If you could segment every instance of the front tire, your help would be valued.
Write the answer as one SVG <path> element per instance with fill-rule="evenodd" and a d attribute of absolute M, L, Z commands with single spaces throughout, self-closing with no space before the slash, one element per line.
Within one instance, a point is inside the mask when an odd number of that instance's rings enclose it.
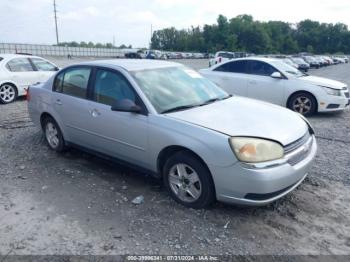
<path fill-rule="evenodd" d="M 288 101 L 288 103 L 287 107 L 292 110 L 301 114 L 305 116 L 309 116 L 314 114 L 316 111 L 317 106 L 317 102 L 313 95 L 310 94 L 305 92 L 302 92 L 292 95 Z"/>
<path fill-rule="evenodd" d="M 46 117 L 43 121 L 43 129 L 48 146 L 53 150 L 57 152 L 63 152 L 65 149 L 65 142 L 61 131 L 58 125 L 55 120 L 51 117 Z"/>
<path fill-rule="evenodd" d="M 163 178 L 164 184 L 171 197 L 177 202 L 187 207 L 198 209 L 210 206 L 215 200 L 215 190 L 211 175 L 207 167 L 199 159 L 189 152 L 184 151 L 180 151 L 171 156 L 166 162 L 163 169 Z"/>
<path fill-rule="evenodd" d="M 7 104 L 12 102 L 15 101 L 18 95 L 18 93 L 17 89 L 14 85 L 6 83 L 0 86 L 0 102 L 3 104 Z"/>

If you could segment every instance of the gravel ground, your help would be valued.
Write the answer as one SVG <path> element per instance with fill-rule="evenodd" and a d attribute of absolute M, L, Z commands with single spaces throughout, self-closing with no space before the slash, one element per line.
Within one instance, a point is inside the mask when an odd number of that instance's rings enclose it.
<path fill-rule="evenodd" d="M 219 203 L 209 210 L 194 210 L 185 208 L 172 201 L 162 187 L 159 181 L 128 168 L 110 163 L 98 158 L 73 149 L 63 154 L 57 154 L 48 149 L 39 129 L 33 126 L 28 117 L 26 101 L 19 100 L 9 105 L 0 105 L 0 254 L 62 255 L 115 254 L 269 254 L 277 255 L 286 254 L 350 254 L 350 180 L 349 176 L 350 160 L 350 112 L 331 114 L 319 114 L 310 118 L 318 137 L 319 151 L 314 165 L 307 179 L 294 191 L 282 199 L 266 207 L 254 208 L 230 206 Z M 311 71 L 310 74 L 328 77 L 343 81 L 350 85 L 349 65 L 339 65 L 332 67 Z M 208 60 L 178 60 L 196 69 L 208 66 Z M 144 196 L 144 203 L 135 206 L 131 201 L 139 195 Z M 60 66 L 80 60 L 76 59 L 68 61 L 62 58 L 54 61 Z"/>

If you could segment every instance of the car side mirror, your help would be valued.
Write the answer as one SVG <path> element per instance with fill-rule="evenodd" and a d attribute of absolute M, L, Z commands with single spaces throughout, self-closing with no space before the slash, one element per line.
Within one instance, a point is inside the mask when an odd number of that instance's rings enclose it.
<path fill-rule="evenodd" d="M 272 78 L 281 79 L 283 78 L 281 74 L 282 73 L 275 71 L 277 72 L 273 72 L 271 75 Z"/>
<path fill-rule="evenodd" d="M 55 71 L 59 71 L 61 69 L 59 67 L 55 67 L 54 70 Z"/>
<path fill-rule="evenodd" d="M 135 104 L 132 100 L 128 99 L 119 99 L 121 100 L 116 100 L 112 105 L 111 110 L 114 111 L 124 112 L 139 113 L 141 112 L 141 107 Z"/>

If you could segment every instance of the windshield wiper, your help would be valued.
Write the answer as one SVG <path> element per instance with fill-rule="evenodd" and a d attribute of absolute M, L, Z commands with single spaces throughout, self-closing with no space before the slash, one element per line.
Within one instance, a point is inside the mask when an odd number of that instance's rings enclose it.
<path fill-rule="evenodd" d="M 162 114 L 167 113 L 178 111 L 187 109 L 199 106 L 198 104 L 193 104 L 191 105 L 185 105 L 179 106 L 165 110 L 161 112 Z"/>
<path fill-rule="evenodd" d="M 229 98 L 233 96 L 231 94 L 227 96 L 222 98 L 213 98 L 206 101 L 199 105 L 201 106 L 216 102 L 217 101 L 224 100 Z"/>
<path fill-rule="evenodd" d="M 192 108 L 209 104 L 217 101 L 226 99 L 232 97 L 231 93 L 230 95 L 227 96 L 223 98 L 213 98 L 206 101 L 200 104 L 195 104 L 185 105 L 179 106 L 162 111 L 161 114 L 173 112 L 187 109 Z"/>

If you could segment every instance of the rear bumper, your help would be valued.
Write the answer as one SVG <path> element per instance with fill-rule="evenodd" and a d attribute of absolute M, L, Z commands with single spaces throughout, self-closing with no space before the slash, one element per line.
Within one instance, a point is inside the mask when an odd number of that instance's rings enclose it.
<path fill-rule="evenodd" d="M 266 168 L 257 169 L 247 168 L 239 162 L 229 167 L 217 167 L 213 171 L 211 166 L 210 168 L 212 172 L 216 191 L 217 200 L 228 203 L 235 204 L 255 206 L 266 205 L 284 196 L 295 189 L 305 178 L 313 163 L 317 150 L 317 145 L 316 140 L 313 136 L 312 144 L 307 156 L 301 161 L 294 165 L 287 163 Z"/>

